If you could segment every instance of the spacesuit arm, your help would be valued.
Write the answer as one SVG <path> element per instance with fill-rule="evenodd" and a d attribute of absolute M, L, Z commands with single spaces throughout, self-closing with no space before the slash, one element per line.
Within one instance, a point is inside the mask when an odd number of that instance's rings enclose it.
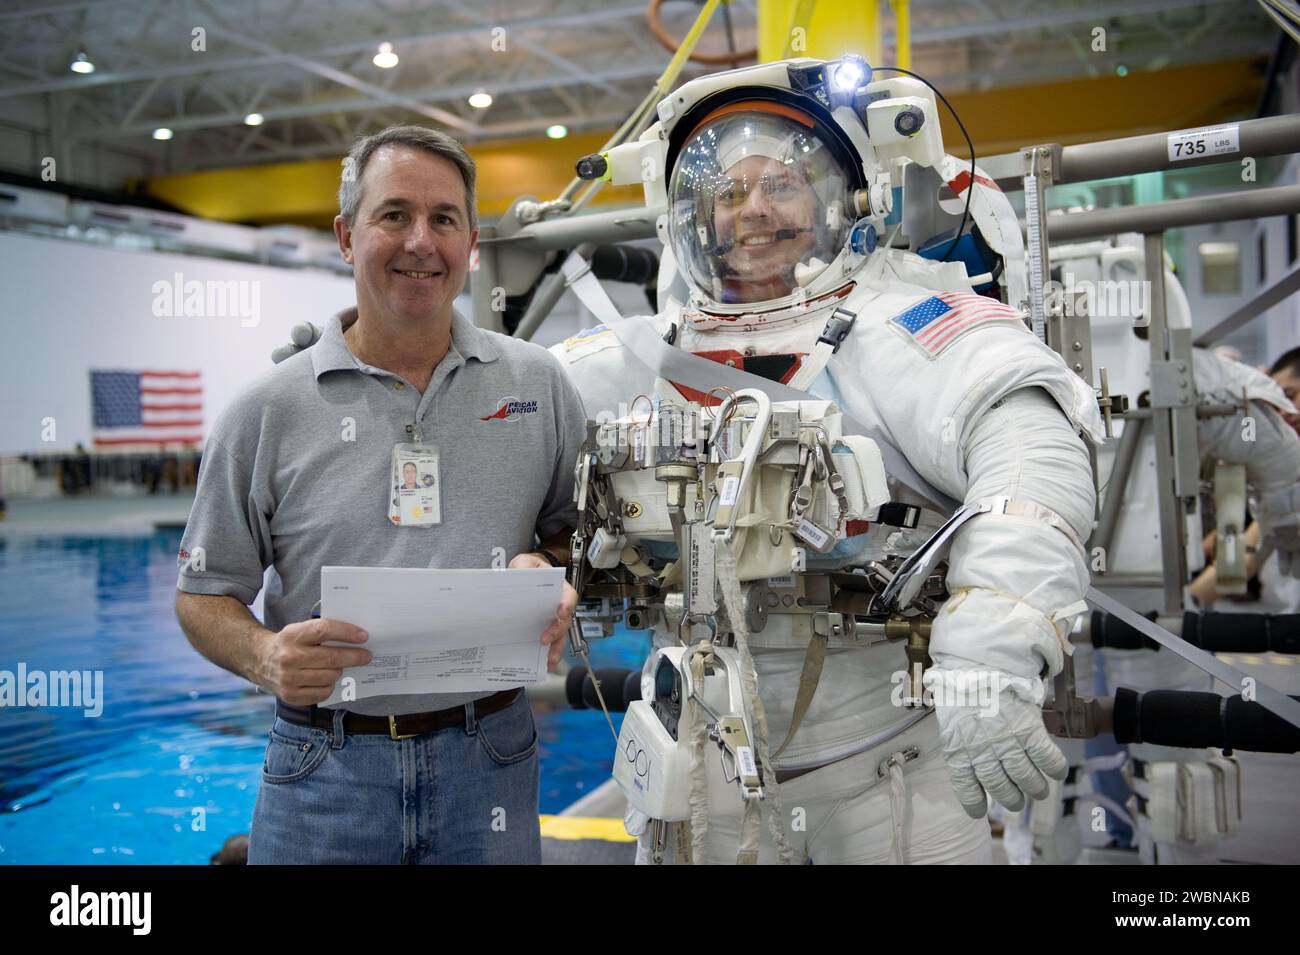
<path fill-rule="evenodd" d="M 1082 601 L 1088 578 L 1081 542 L 1089 538 L 1096 500 L 1086 441 L 1100 439 L 1102 431 L 1095 393 L 1023 325 L 1015 311 L 1008 309 L 1009 319 L 971 323 L 938 347 L 926 347 L 913 330 L 895 320 L 871 324 L 850 355 L 863 369 L 861 383 L 879 414 L 887 440 L 892 440 L 921 476 L 950 497 L 968 504 L 986 504 L 999 497 L 1010 503 L 974 517 L 957 530 L 950 552 L 947 583 L 951 596 L 933 623 L 930 656 L 958 668 L 966 664 L 1023 677 L 1055 674 L 1062 667 L 1068 612 Z M 856 382 L 848 380 L 841 386 L 847 393 Z M 889 368 L 889 374 L 871 374 L 877 368 Z"/>
<path fill-rule="evenodd" d="M 1049 778 L 1064 779 L 1069 763 L 1045 730 L 1040 711 L 1043 693 L 1042 675 L 1056 674 L 1069 650 L 1067 633 L 1087 585 L 1087 570 L 1079 540 L 1086 538 L 1095 502 L 1087 450 L 1056 402 L 1038 387 L 1014 390 L 970 424 L 960 451 L 968 478 L 964 500 L 970 503 L 1001 497 L 1015 503 L 978 516 L 962 528 L 949 555 L 948 587 L 952 595 L 934 622 L 929 652 L 934 662 L 928 677 L 940 687 L 986 686 L 991 709 L 972 705 L 972 699 L 936 697 L 936 711 L 944 752 L 957 798 L 971 817 L 983 816 L 989 796 L 1016 812 L 1030 799 L 1049 796 Z"/>
<path fill-rule="evenodd" d="M 952 596 L 935 620 L 930 651 L 935 662 L 954 667 L 993 668 L 1021 677 L 1053 676 L 1062 668 L 1069 627 L 1088 584 L 1088 566 L 1077 542 L 1088 538 L 1096 499 L 1086 447 L 1054 400 L 1038 387 L 1015 390 L 970 426 L 960 450 L 968 478 L 964 501 L 973 502 L 1001 496 L 1040 507 L 1062 519 L 1073 532 L 1073 537 L 1036 515 L 986 514 L 976 518 L 960 531 L 949 554 L 948 587 Z"/>

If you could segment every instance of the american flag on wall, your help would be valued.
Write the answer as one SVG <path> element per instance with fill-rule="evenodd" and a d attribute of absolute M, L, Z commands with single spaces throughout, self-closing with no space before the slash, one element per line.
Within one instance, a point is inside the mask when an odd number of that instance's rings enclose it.
<path fill-rule="evenodd" d="M 161 446 L 200 446 L 203 441 L 203 414 L 201 373 L 178 371 L 99 371 L 91 370 L 93 414 L 93 443 L 96 448 L 122 450 L 133 446 L 156 450 Z"/>

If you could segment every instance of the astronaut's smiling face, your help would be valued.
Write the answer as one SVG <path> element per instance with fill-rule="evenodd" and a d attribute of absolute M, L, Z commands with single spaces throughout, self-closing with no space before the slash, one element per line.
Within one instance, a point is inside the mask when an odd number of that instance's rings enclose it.
<path fill-rule="evenodd" d="M 718 109 L 688 135 L 673 163 L 668 192 L 671 213 L 666 228 L 676 263 L 690 284 L 694 301 L 722 306 L 737 304 L 767 308 L 796 297 L 802 289 L 825 289 L 836 273 L 819 285 L 813 285 L 844 250 L 852 223 L 844 213 L 862 178 L 851 157 L 837 148 L 833 132 L 819 129 L 815 117 L 765 101 L 751 106 L 740 101 Z"/>
<path fill-rule="evenodd" d="M 794 266 L 805 258 L 815 242 L 815 195 L 797 163 L 786 164 L 768 157 L 753 155 L 734 163 L 715 194 L 714 223 L 719 246 L 726 250 L 722 257 L 730 276 L 727 284 L 736 302 L 759 302 L 786 296 L 794 289 Z"/>

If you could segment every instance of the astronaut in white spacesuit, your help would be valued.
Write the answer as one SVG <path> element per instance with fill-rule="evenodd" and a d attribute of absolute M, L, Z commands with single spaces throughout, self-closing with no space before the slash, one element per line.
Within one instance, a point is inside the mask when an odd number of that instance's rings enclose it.
<path fill-rule="evenodd" d="M 947 558 L 947 601 L 934 619 L 928 649 L 934 678 L 979 677 L 996 688 L 992 706 L 958 705 L 939 694 L 932 709 L 901 709 L 896 690 L 907 661 L 896 642 L 863 646 L 831 636 L 814 696 L 794 719 L 809 640 L 777 613 L 750 639 L 759 695 L 766 713 L 777 787 L 786 812 L 783 841 L 765 833 L 757 861 L 778 861 L 778 843 L 788 840 L 797 860 L 819 863 L 978 863 L 991 861 L 988 799 L 1018 810 L 1066 773 L 1066 761 L 1045 730 L 1040 711 L 1043 682 L 1060 671 L 1089 578 L 1082 543 L 1090 533 L 1096 499 L 1087 443 L 1101 438 L 1095 394 L 1026 327 L 1021 313 L 993 296 L 1010 281 L 1017 306 L 1023 293 L 1023 247 L 1010 205 L 989 179 L 943 153 L 934 95 L 913 79 L 875 81 L 859 61 L 794 60 L 717 74 L 685 84 L 658 105 L 659 120 L 631 148 L 650 206 L 659 208 L 665 275 L 681 282 L 661 282 L 661 312 L 650 318 L 608 317 L 608 323 L 643 322 L 678 349 L 829 399 L 900 453 L 931 493 L 984 508 L 957 531 Z M 593 419 L 623 416 L 639 396 L 710 404 L 707 388 L 663 379 L 609 326 L 599 326 L 556 346 Z M 900 228 L 889 216 L 908 161 L 938 172 L 932 194 L 907 200 L 935 204 L 940 177 L 969 207 L 998 267 L 986 271 L 886 247 Z M 703 861 L 733 861 L 741 823 L 738 809 L 710 804 Z M 931 509 L 913 530 L 874 525 L 866 533 L 880 549 L 915 549 L 948 515 Z M 894 482 L 895 501 L 926 504 L 902 482 Z M 647 860 L 646 819 L 628 817 Z M 665 862 L 680 858 L 681 830 L 670 836 Z M 672 643 L 675 635 L 656 631 L 655 646 Z"/>
<path fill-rule="evenodd" d="M 903 656 L 897 646 L 854 647 L 832 640 L 815 694 L 793 736 L 773 760 L 783 803 L 805 813 L 803 827 L 785 827 L 796 852 L 815 862 L 980 862 L 991 858 L 985 811 L 988 796 L 1014 809 L 1046 793 L 1048 778 L 1064 775 L 1065 761 L 1045 730 L 1032 688 L 1059 671 L 1088 577 L 1080 542 L 1090 533 L 1095 498 L 1086 444 L 1101 433 L 1095 397 L 1025 326 L 1019 312 L 975 291 L 965 269 L 859 241 L 868 224 L 852 197 L 891 174 L 893 155 L 867 138 L 863 99 L 929 96 L 920 84 L 895 81 L 828 109 L 823 85 L 832 81 L 835 66 L 795 60 L 721 74 L 687 84 L 660 105 L 658 123 L 641 138 L 646 155 L 665 144 L 662 178 L 647 184 L 647 196 L 666 189 L 665 259 L 685 280 L 689 295 L 648 320 L 657 334 L 686 351 L 798 387 L 834 403 L 898 448 L 925 481 L 957 501 L 1011 501 L 963 526 L 949 555 L 949 600 L 935 621 L 929 650 L 935 674 L 976 670 L 1005 676 L 996 715 L 979 715 L 975 708 L 937 705 L 933 717 L 898 708 L 890 693 Z M 592 417 L 619 412 L 641 392 L 665 400 L 703 400 L 702 389 L 657 378 L 610 328 L 597 327 L 557 346 Z M 750 643 L 773 746 L 788 735 L 806 650 L 774 614 Z M 988 204 L 1006 200 L 985 177 L 972 177 L 941 151 L 922 157 L 945 174 L 960 200 L 974 187 Z M 733 858 L 739 819 L 711 808 L 706 851 L 710 862 Z M 770 840 L 760 849 L 760 862 L 776 858 Z M 818 342 L 838 338 L 833 355 Z"/>

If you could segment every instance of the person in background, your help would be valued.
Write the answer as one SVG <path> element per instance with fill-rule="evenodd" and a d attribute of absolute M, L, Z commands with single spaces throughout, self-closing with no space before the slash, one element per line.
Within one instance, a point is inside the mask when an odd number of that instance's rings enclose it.
<path fill-rule="evenodd" d="M 1246 569 L 1249 593 L 1244 597 L 1229 597 L 1220 594 L 1217 588 L 1217 572 L 1212 563 L 1199 574 L 1188 589 L 1200 607 L 1221 612 L 1300 613 L 1300 582 L 1294 573 L 1282 573 L 1277 553 L 1266 554 L 1262 563 L 1257 556 L 1261 541 L 1261 529 L 1257 522 L 1251 521 L 1242 535 L 1247 550 Z M 1293 406 L 1300 398 L 1300 347 L 1291 349 L 1278 358 L 1268 371 Z M 1300 413 L 1282 410 L 1280 414 L 1287 424 L 1300 434 Z M 1207 559 L 1213 562 L 1216 534 L 1212 531 L 1204 541 Z"/>

